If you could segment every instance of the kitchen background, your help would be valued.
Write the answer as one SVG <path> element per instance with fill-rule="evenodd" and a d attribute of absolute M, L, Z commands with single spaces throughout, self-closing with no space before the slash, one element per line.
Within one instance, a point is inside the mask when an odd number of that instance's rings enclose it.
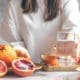
<path fill-rule="evenodd" d="M 8 4 L 10 0 L 0 0 L 0 23 L 1 23 L 3 19 L 4 13 L 7 7 L 6 7 Z M 80 7 L 80 0 L 78 0 L 79 4 L 79 9 Z M 74 5 L 75 7 L 75 4 Z"/>

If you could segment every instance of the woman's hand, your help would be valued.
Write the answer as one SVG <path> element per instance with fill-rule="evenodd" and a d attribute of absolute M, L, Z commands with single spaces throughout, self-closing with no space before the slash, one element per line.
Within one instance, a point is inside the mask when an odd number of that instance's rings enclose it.
<path fill-rule="evenodd" d="M 26 48 L 17 46 L 18 47 L 14 47 L 14 48 L 16 52 L 18 57 L 22 57 L 31 59 L 31 58 L 27 49 Z"/>

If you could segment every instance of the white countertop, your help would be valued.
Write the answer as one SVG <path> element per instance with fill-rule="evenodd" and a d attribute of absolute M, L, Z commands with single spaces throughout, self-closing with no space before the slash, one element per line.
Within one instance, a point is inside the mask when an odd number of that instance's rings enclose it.
<path fill-rule="evenodd" d="M 38 71 L 34 72 L 35 73 L 31 76 L 27 77 L 18 77 L 13 74 L 9 73 L 9 75 L 4 76 L 6 77 L 0 78 L 0 80 L 80 80 L 80 72 L 47 72 L 41 71 Z"/>

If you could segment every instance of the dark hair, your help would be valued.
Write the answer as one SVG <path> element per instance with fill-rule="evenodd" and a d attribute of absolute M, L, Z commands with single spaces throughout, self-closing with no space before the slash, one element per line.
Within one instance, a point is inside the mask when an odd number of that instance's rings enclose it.
<path fill-rule="evenodd" d="M 45 7 L 46 5 L 44 16 L 44 20 L 47 21 L 54 19 L 58 14 L 59 6 L 58 2 L 59 4 L 58 0 L 45 0 Z M 34 12 L 36 12 L 38 8 L 37 3 L 37 1 L 35 0 L 22 0 L 21 6 L 23 10 L 23 13 Z"/>

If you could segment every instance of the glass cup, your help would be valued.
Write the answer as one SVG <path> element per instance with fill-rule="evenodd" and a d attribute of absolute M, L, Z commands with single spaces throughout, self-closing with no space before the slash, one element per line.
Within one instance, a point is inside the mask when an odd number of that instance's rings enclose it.
<path fill-rule="evenodd" d="M 75 33 L 74 32 L 64 31 L 60 31 L 58 32 L 57 33 L 57 37 L 56 50 L 56 56 L 60 57 L 59 58 L 59 63 L 60 61 L 61 65 L 70 65 L 74 63 L 75 62 L 74 59 L 76 57 L 77 53 L 77 47 L 75 41 Z"/>

